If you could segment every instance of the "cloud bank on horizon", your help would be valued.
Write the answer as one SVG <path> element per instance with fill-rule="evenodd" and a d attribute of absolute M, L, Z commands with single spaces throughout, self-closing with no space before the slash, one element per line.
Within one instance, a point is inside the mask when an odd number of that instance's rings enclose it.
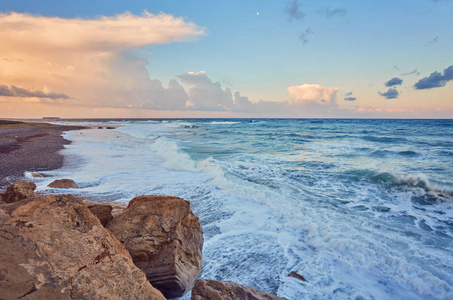
<path fill-rule="evenodd" d="M 5 85 L 0 85 L 0 96 L 10 97 L 31 98 L 36 98 L 59 99 L 67 99 L 71 98 L 67 95 L 62 93 L 48 92 L 37 90 L 33 91 L 22 88 L 15 86 L 14 85 L 9 87 Z"/>
<path fill-rule="evenodd" d="M 36 102 L 47 103 L 49 99 L 73 99 L 73 101 L 59 102 L 54 104 L 79 106 L 161 110 L 225 112 L 284 113 L 304 112 L 307 103 L 311 108 L 318 106 L 335 105 L 337 88 L 322 87 L 318 84 L 305 84 L 289 87 L 288 91 L 293 100 L 289 102 L 265 101 L 252 102 L 238 91 L 234 93 L 227 87 L 222 87 L 220 82 L 213 82 L 204 71 L 183 73 L 171 80 L 165 88 L 159 79 L 151 79 L 146 68 L 148 61 L 130 51 L 149 45 L 161 44 L 184 41 L 205 34 L 203 29 L 194 24 L 166 14 L 154 15 L 146 12 L 139 17 L 128 13 L 112 17 L 102 17 L 92 20 L 54 18 L 15 13 L 0 15 L 0 39 L 5 42 L 0 45 L 1 53 L 7 58 L 0 61 L 0 66 L 4 69 L 15 69 L 15 77 L 20 74 L 18 84 L 25 86 L 37 86 L 43 82 L 52 89 L 68 91 L 64 93 L 33 91 L 15 86 L 0 85 L 0 96 L 38 98 Z M 7 76 L 2 76 L 2 80 L 13 81 Z M 296 17 L 301 15 L 294 11 Z"/>

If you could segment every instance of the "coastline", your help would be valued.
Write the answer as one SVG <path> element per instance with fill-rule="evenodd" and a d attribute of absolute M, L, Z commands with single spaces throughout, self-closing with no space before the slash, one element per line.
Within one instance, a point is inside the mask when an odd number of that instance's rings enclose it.
<path fill-rule="evenodd" d="M 9 185 L 18 180 L 24 180 L 24 171 L 33 171 L 38 172 L 52 170 L 60 168 L 64 165 L 64 157 L 58 152 L 71 142 L 63 137 L 62 133 L 66 131 L 83 129 L 87 127 L 79 126 L 53 125 L 45 123 L 19 123 L 12 126 L 0 126 L 0 189 L 6 188 Z"/>

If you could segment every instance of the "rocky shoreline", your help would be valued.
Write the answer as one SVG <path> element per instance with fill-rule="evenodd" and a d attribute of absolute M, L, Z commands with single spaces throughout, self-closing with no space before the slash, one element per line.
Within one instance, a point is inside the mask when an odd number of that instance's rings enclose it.
<path fill-rule="evenodd" d="M 203 232 L 197 218 L 190 209 L 190 202 L 177 197 L 139 196 L 131 200 L 128 205 L 122 203 L 82 200 L 70 195 L 39 195 L 34 192 L 36 185 L 32 182 L 14 182 L 25 179 L 24 172 L 29 170 L 40 171 L 62 168 L 65 159 L 59 152 L 69 141 L 62 137 L 62 132 L 86 128 L 82 127 L 19 122 L 0 126 L 0 300 L 19 299 L 171 299 L 191 292 L 191 299 L 285 299 L 235 283 L 203 279 L 198 279 L 202 265 Z M 64 179 L 49 184 L 56 189 L 77 188 L 77 183 Z M 43 175 L 32 171 L 32 177 Z"/>
<path fill-rule="evenodd" d="M 81 129 L 86 128 L 81 126 L 73 126 L 53 125 L 44 123 L 7 122 L 3 120 L 0 124 L 0 188 L 5 188 L 9 185 L 18 180 L 24 180 L 24 171 L 33 170 L 38 172 L 61 168 L 64 163 L 64 157 L 59 153 L 70 141 L 61 136 L 64 131 Z"/>
<path fill-rule="evenodd" d="M 16 182 L 0 195 L 0 299 L 168 299 L 180 297 L 191 290 L 193 299 L 285 299 L 235 283 L 201 279 L 197 280 L 201 270 L 202 258 L 203 232 L 197 218 L 190 209 L 190 202 L 177 197 L 163 196 L 137 196 L 126 205 L 117 203 L 98 203 L 79 199 L 71 195 L 40 196 L 34 192 L 36 185 L 32 182 Z"/>

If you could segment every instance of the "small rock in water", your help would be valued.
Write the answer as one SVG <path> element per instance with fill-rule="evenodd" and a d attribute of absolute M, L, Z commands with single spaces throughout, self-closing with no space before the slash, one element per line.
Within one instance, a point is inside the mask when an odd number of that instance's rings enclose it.
<path fill-rule="evenodd" d="M 56 180 L 49 184 L 48 187 L 65 189 L 72 188 L 78 188 L 78 186 L 73 180 L 69 179 L 63 179 L 59 180 Z"/>
<path fill-rule="evenodd" d="M 39 173 L 35 172 L 30 172 L 30 175 L 33 177 L 43 177 L 43 175 Z"/>
<path fill-rule="evenodd" d="M 307 282 L 307 280 L 301 275 L 293 271 L 291 271 L 288 275 L 288 277 L 293 277 L 302 281 Z"/>

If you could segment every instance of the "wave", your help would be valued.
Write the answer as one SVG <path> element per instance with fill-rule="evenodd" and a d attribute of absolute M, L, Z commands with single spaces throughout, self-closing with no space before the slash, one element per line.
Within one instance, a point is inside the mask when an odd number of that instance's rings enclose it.
<path fill-rule="evenodd" d="M 215 182 L 219 183 L 225 179 L 223 171 L 214 158 L 210 157 L 197 161 L 194 160 L 178 146 L 176 142 L 165 137 L 158 137 L 149 147 L 163 159 L 164 161 L 163 165 L 168 168 L 177 169 L 195 172 L 204 172 L 210 174 Z"/>
<path fill-rule="evenodd" d="M 438 154 L 444 156 L 453 156 L 453 151 L 450 151 L 444 150 L 442 151 L 438 151 Z"/>
<path fill-rule="evenodd" d="M 230 125 L 242 123 L 238 121 L 214 121 L 209 124 L 220 125 Z"/>
<path fill-rule="evenodd" d="M 384 184 L 394 187 L 415 188 L 419 188 L 429 192 L 437 193 L 443 196 L 453 197 L 453 183 L 443 183 L 435 182 L 431 180 L 424 174 L 419 174 L 403 176 L 397 175 L 390 172 L 379 172 L 368 170 L 355 170 L 348 173 L 357 181 L 361 181 L 365 180 L 373 183 Z"/>
<path fill-rule="evenodd" d="M 399 155 L 406 156 L 410 156 L 410 157 L 414 156 L 418 156 L 420 154 L 418 153 L 417 152 L 408 150 L 409 151 L 402 151 L 398 152 Z"/>
<path fill-rule="evenodd" d="M 397 151 L 399 152 L 388 150 L 377 150 L 372 152 L 368 155 L 371 157 L 380 157 L 395 156 L 397 155 L 407 157 L 415 157 L 420 155 L 420 154 L 414 151 L 409 150 L 405 151 Z"/>
<path fill-rule="evenodd" d="M 405 142 L 406 140 L 407 139 L 397 137 L 393 137 L 377 136 L 366 136 L 362 137 L 363 140 L 368 141 L 380 143 L 396 143 Z"/>
<path fill-rule="evenodd" d="M 376 150 L 369 154 L 370 157 L 386 157 L 386 156 L 394 154 L 394 152 L 387 150 Z"/>

